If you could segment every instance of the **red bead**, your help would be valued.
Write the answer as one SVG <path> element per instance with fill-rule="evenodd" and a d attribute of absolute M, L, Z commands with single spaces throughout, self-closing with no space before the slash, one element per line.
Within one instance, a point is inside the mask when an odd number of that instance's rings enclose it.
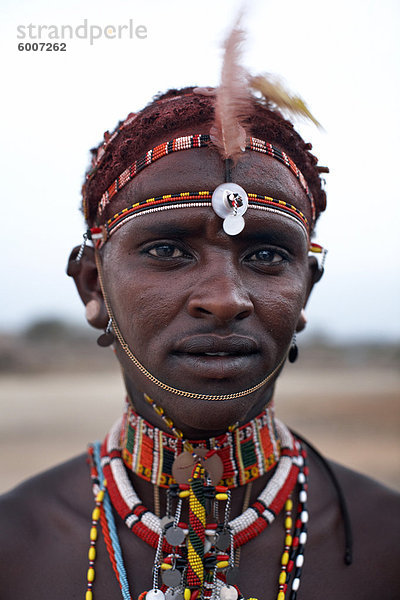
<path fill-rule="evenodd" d="M 289 561 L 287 565 L 286 570 L 289 574 L 292 570 L 294 565 L 294 561 L 293 560 L 289 560 Z"/>
<path fill-rule="evenodd" d="M 225 486 L 216 486 L 215 489 L 217 493 L 224 493 L 229 489 Z"/>

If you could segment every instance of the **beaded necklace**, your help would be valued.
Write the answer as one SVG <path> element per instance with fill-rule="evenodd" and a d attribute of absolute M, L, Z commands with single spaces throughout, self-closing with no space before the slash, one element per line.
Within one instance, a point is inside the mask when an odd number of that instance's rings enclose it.
<path fill-rule="evenodd" d="M 122 456 L 125 467 L 144 479 L 162 488 L 168 488 L 171 483 L 176 483 L 173 474 L 173 462 L 187 449 L 191 452 L 193 447 L 217 451 L 209 460 L 215 464 L 218 456 L 221 461 L 222 475 L 218 476 L 218 483 L 229 488 L 234 488 L 252 481 L 263 475 L 275 466 L 280 454 L 280 442 L 274 422 L 274 406 L 267 406 L 260 414 L 245 425 L 230 428 L 225 434 L 206 440 L 184 441 L 181 433 L 176 427 L 171 435 L 154 426 L 136 413 L 131 403 L 127 398 L 125 411 L 121 419 L 120 428 L 119 446 L 122 450 Z M 155 410 L 167 425 L 169 421 L 160 407 L 155 406 Z M 153 401 L 147 397 L 149 402 L 154 405 Z"/>
<path fill-rule="evenodd" d="M 201 483 L 201 463 L 197 463 L 195 470 L 200 476 L 192 475 L 199 484 L 194 500 L 188 485 L 170 485 L 168 502 L 175 500 L 178 504 L 173 518 L 167 504 L 167 515 L 161 520 L 142 505 L 126 473 L 119 442 L 121 435 L 121 422 L 114 425 L 100 449 L 98 445 L 91 448 L 93 487 L 97 504 L 99 504 L 99 481 L 103 481 L 103 472 L 107 482 L 107 490 L 103 484 L 104 504 L 109 501 L 129 528 L 141 538 L 156 549 L 152 589 L 141 594 L 137 600 L 194 600 L 204 598 L 227 600 L 244 599 L 236 584 L 238 573 L 235 552 L 242 545 L 261 533 L 285 507 L 285 540 L 280 569 L 278 600 L 284 600 L 295 567 L 294 577 L 291 586 L 290 600 L 295 600 L 300 580 L 303 556 L 308 516 L 306 505 L 307 469 L 304 465 L 305 452 L 286 427 L 277 420 L 276 426 L 281 442 L 281 454 L 274 474 L 256 501 L 239 516 L 229 522 L 230 491 L 225 487 Z M 207 523 L 200 531 L 204 532 L 201 549 L 191 545 L 191 533 L 193 526 L 179 522 L 183 500 L 188 497 L 195 505 L 192 512 L 197 519 L 196 503 L 203 504 L 201 498 L 204 493 L 214 505 L 212 512 L 215 521 L 219 521 L 217 505 L 226 501 L 225 514 L 222 522 Z M 101 521 L 104 536 L 114 570 L 121 587 L 122 597 L 127 600 L 131 598 L 112 512 L 108 510 L 108 515 Z M 293 503 L 290 497 L 297 481 L 300 487 L 297 514 L 294 526 L 292 516 Z M 93 560 L 88 573 L 88 589 L 86 600 L 92 600 L 92 588 L 94 577 Z M 197 581 L 199 566 L 201 578 Z M 159 586 L 160 572 L 163 582 Z"/>

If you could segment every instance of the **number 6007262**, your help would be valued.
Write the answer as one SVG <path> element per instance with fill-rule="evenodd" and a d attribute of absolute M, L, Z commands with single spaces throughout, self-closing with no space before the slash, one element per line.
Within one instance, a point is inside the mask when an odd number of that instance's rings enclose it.
<path fill-rule="evenodd" d="M 66 43 L 57 43 L 45 42 L 35 43 L 25 42 L 18 44 L 18 50 L 21 51 L 35 51 L 33 52 L 40 51 L 66 51 Z"/>

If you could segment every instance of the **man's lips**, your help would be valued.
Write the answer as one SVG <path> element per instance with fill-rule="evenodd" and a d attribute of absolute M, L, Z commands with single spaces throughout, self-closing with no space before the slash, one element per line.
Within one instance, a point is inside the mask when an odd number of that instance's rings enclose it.
<path fill-rule="evenodd" d="M 219 336 L 212 334 L 200 334 L 189 336 L 181 340 L 175 344 L 173 350 L 174 354 L 182 354 L 200 356 L 213 356 L 217 357 L 238 356 L 247 356 L 259 352 L 259 345 L 255 339 L 251 337 L 233 334 L 226 336 Z"/>

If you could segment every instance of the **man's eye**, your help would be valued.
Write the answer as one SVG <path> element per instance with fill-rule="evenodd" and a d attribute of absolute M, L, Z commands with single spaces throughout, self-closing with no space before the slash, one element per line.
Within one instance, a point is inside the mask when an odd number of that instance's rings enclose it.
<path fill-rule="evenodd" d="M 147 251 L 152 256 L 160 258 L 179 258 L 184 256 L 184 252 L 179 248 L 171 244 L 161 244 L 154 246 Z"/>
<path fill-rule="evenodd" d="M 285 259 L 283 255 L 273 250 L 269 249 L 261 249 L 248 256 L 247 260 L 254 262 L 260 262 L 264 264 L 271 264 L 275 265 L 285 261 Z"/>

